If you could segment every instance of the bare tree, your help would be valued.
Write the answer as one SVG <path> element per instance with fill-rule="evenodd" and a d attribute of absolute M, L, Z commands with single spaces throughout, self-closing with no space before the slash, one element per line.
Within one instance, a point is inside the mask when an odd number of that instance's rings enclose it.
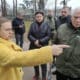
<path fill-rule="evenodd" d="M 30 9 L 31 7 L 32 5 L 33 7 L 33 1 L 31 0 L 32 1 L 28 0 L 23 0 L 23 4 L 22 2 L 20 5 L 23 9 L 27 8 L 25 9 Z"/>
<path fill-rule="evenodd" d="M 65 7 L 66 7 L 68 2 L 69 1 L 71 0 L 63 0 L 63 2 L 62 0 L 60 4 L 64 5 L 62 6 Z"/>
<path fill-rule="evenodd" d="M 6 0 L 1 0 L 1 6 L 2 12 L 2 16 L 6 16 L 7 15 L 7 11 L 6 6 L 7 8 L 6 3 L 7 5 Z"/>
<path fill-rule="evenodd" d="M 15 1 L 13 0 L 13 17 L 15 14 Z"/>
<path fill-rule="evenodd" d="M 55 0 L 55 17 L 58 15 L 56 14 L 57 12 L 57 0 Z"/>
<path fill-rule="evenodd" d="M 37 5 L 35 4 L 37 4 L 37 0 L 34 0 L 34 11 L 35 13 L 37 9 Z"/>
<path fill-rule="evenodd" d="M 17 0 L 15 0 L 16 2 L 16 16 L 17 14 Z"/>
<path fill-rule="evenodd" d="M 45 7 L 44 0 L 39 0 L 39 5 L 38 3 L 39 9 L 40 10 L 44 10 Z"/>
<path fill-rule="evenodd" d="M 13 16 L 16 16 L 17 14 L 17 0 L 13 0 Z"/>

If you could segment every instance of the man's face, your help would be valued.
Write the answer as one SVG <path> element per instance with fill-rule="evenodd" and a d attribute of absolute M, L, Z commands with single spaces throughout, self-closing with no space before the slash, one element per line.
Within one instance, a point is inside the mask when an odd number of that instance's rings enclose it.
<path fill-rule="evenodd" d="M 49 15 L 53 16 L 54 14 L 52 10 L 50 10 L 48 11 L 48 15 Z"/>
<path fill-rule="evenodd" d="M 67 8 L 63 8 L 61 11 L 61 16 L 65 17 L 69 15 L 69 9 Z"/>
<path fill-rule="evenodd" d="M 23 19 L 23 17 L 24 19 L 23 14 L 20 14 L 16 16 L 20 19 Z"/>
<path fill-rule="evenodd" d="M 71 18 L 73 26 L 76 28 L 80 27 L 80 11 L 76 11 L 78 12 L 75 12 L 73 16 Z"/>
<path fill-rule="evenodd" d="M 42 22 L 44 18 L 45 17 L 41 14 L 37 14 L 35 17 L 36 21 L 38 22 Z"/>

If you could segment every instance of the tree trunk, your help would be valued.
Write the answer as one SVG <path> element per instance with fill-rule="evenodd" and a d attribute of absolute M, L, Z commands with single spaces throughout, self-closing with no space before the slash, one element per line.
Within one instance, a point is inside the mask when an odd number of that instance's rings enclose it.
<path fill-rule="evenodd" d="M 6 16 L 7 14 L 6 4 L 6 0 L 1 0 L 1 4 L 2 12 L 2 16 Z"/>
<path fill-rule="evenodd" d="M 17 14 L 17 0 L 16 1 L 16 16 Z"/>
<path fill-rule="evenodd" d="M 13 0 L 13 16 L 16 16 L 17 14 L 17 0 Z"/>
<path fill-rule="evenodd" d="M 44 0 L 39 0 L 39 5 L 38 3 L 39 9 L 40 10 L 44 10 L 44 5 L 45 7 L 44 2 Z"/>
<path fill-rule="evenodd" d="M 57 0 L 55 0 L 55 17 L 58 15 L 56 14 L 57 12 Z"/>

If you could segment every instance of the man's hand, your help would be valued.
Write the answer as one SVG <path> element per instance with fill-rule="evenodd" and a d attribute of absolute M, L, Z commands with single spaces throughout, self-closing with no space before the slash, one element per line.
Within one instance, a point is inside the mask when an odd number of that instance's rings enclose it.
<path fill-rule="evenodd" d="M 70 46 L 69 45 L 65 45 L 61 44 L 62 45 L 53 45 L 52 48 L 53 54 L 52 52 L 53 56 L 57 56 L 61 54 L 63 52 L 63 48 L 69 48 Z"/>

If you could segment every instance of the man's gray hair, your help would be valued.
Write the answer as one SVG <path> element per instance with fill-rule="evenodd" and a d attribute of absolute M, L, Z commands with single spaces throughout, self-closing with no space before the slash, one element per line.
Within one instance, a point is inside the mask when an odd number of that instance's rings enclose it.
<path fill-rule="evenodd" d="M 80 7 L 75 8 L 73 11 L 72 9 L 71 16 L 73 16 L 77 13 L 80 12 Z"/>

